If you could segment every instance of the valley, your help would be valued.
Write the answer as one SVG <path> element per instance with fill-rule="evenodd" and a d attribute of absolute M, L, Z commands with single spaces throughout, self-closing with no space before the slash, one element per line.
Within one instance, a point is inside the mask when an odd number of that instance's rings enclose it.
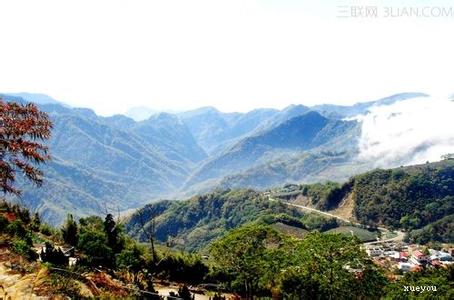
<path fill-rule="evenodd" d="M 405 93 L 374 101 L 347 106 L 324 105 L 312 107 L 292 105 L 282 110 L 268 109 L 259 109 L 244 113 L 222 113 L 214 108 L 208 107 L 180 113 L 157 113 L 137 121 L 123 115 L 104 117 L 96 115 L 91 109 L 74 108 L 41 94 L 20 93 L 0 95 L 4 100 L 24 103 L 32 101 L 49 114 L 54 126 L 50 143 L 52 159 L 44 168 L 44 188 L 36 190 L 18 178 L 19 184 L 24 190 L 21 199 L 14 199 L 39 212 L 45 220 L 55 225 L 62 224 L 67 211 L 73 211 L 78 218 L 107 211 L 131 211 L 149 202 L 161 199 L 176 199 L 187 198 L 200 193 L 207 193 L 217 188 L 228 189 L 254 188 L 262 190 L 288 183 L 313 182 L 329 180 L 344 181 L 352 175 L 375 168 L 372 162 L 358 159 L 358 140 L 361 134 L 360 122 L 344 119 L 367 112 L 369 108 L 427 96 L 420 93 Z"/>
<path fill-rule="evenodd" d="M 293 0 L 227 1 L 206 0 L 146 1 L 106 0 L 88 1 L 22 0 L 0 2 L 0 162 L 0 300 L 130 299 L 171 300 L 449 300 L 454 298 L 454 91 L 451 78 L 454 67 L 454 1 L 297 1 Z M 392 6 L 398 14 L 382 14 Z"/>
<path fill-rule="evenodd" d="M 305 107 L 293 107 L 271 114 L 271 119 L 217 154 L 215 149 L 202 148 L 178 115 L 160 113 L 138 123 L 123 116 L 99 117 L 90 110 L 69 108 L 39 96 L 46 103 L 40 105 L 48 114 L 39 112 L 37 107 L 21 98 L 13 98 L 17 103 L 0 102 L 3 113 L 5 150 L 2 162 L 15 164 L 38 188 L 21 178 L 16 181 L 9 168 L 3 166 L 4 178 L 1 183 L 6 196 L 16 195 L 17 201 L 8 197 L 0 202 L 0 283 L 4 296 L 41 298 L 66 297 L 111 298 L 136 297 L 189 299 L 279 297 L 351 297 L 354 285 L 354 299 L 394 297 L 400 285 L 422 283 L 429 278 L 437 281 L 441 295 L 449 297 L 453 264 L 454 162 L 452 153 L 443 155 L 440 161 L 389 168 L 373 168 L 374 164 L 358 160 L 360 126 L 358 121 L 326 117 Z M 14 156 L 21 146 L 24 159 L 31 157 L 42 163 L 44 175 Z M 23 140 L 23 129 L 30 140 L 48 140 L 50 129 L 56 132 L 44 146 Z M 255 169 L 231 185 L 233 177 L 225 174 Z M 227 120 L 233 123 L 241 119 L 238 114 L 229 114 Z M 263 166 L 268 164 L 272 172 L 257 176 Z M 289 111 L 298 112 L 289 119 L 278 114 L 288 115 Z M 55 152 L 48 157 L 46 145 Z M 158 200 L 167 197 L 180 200 Z"/>

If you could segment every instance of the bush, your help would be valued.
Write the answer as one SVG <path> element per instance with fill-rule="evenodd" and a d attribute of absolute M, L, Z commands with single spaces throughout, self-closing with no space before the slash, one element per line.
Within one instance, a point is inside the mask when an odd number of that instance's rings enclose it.
<path fill-rule="evenodd" d="M 289 214 L 280 213 L 282 214 L 275 215 L 272 223 L 274 223 L 278 222 L 291 226 L 306 229 L 302 221 L 301 222 L 298 218 L 291 216 L 287 215 Z"/>
<path fill-rule="evenodd" d="M 63 294 L 67 296 L 71 299 L 81 299 L 80 290 L 80 286 L 75 279 L 70 276 L 67 276 L 67 274 L 52 273 L 51 276 L 51 282 L 53 289 L 55 292 Z"/>
<path fill-rule="evenodd" d="M 54 231 L 52 227 L 45 223 L 43 223 L 42 225 L 41 223 L 39 230 L 43 235 L 50 236 L 54 233 Z"/>
<path fill-rule="evenodd" d="M 0 215 L 0 233 L 2 233 L 6 231 L 7 229 L 7 225 L 8 227 L 9 221 L 2 215 Z"/>
<path fill-rule="evenodd" d="M 68 214 L 67 219 L 63 227 L 61 228 L 62 236 L 65 242 L 73 246 L 77 245 L 78 237 L 78 227 L 76 222 L 71 214 Z"/>
<path fill-rule="evenodd" d="M 114 263 L 114 257 L 113 252 L 111 248 L 107 246 L 107 239 L 104 233 L 94 230 L 87 230 L 81 234 L 78 243 L 78 248 L 86 255 L 82 261 L 86 264 L 92 266 L 96 266 L 100 265 L 107 266 L 112 266 Z"/>
<path fill-rule="evenodd" d="M 23 238 L 26 236 L 27 232 L 24 226 L 22 221 L 18 220 L 16 220 L 12 222 L 7 226 L 7 232 L 11 235 L 16 237 Z"/>
<path fill-rule="evenodd" d="M 131 270 L 136 272 L 143 268 L 144 262 L 140 255 L 142 254 L 140 251 L 137 247 L 133 247 L 132 249 L 126 249 L 122 250 L 119 254 L 116 255 L 116 264 L 118 268 Z"/>
<path fill-rule="evenodd" d="M 308 230 L 317 230 L 321 232 L 323 232 L 339 226 L 337 220 L 333 218 L 329 218 L 314 214 L 315 213 L 311 213 L 304 215 L 301 219 L 302 222 Z"/>
<path fill-rule="evenodd" d="M 22 240 L 15 239 L 13 242 L 12 246 L 12 250 L 16 253 L 25 257 L 30 260 L 36 260 L 38 256 L 38 255 L 31 247 L 26 241 Z"/>
<path fill-rule="evenodd" d="M 39 231 L 40 225 L 41 225 L 41 221 L 40 217 L 38 213 L 35 213 L 32 219 L 31 220 L 30 225 L 30 229 L 35 232 Z"/>
<path fill-rule="evenodd" d="M 21 206 L 17 204 L 13 204 L 11 208 L 12 212 L 24 223 L 27 224 L 29 224 L 31 220 L 30 213 L 28 209 Z"/>
<path fill-rule="evenodd" d="M 203 262 L 200 257 L 196 255 L 186 254 L 181 253 L 177 255 L 167 255 L 166 257 L 162 258 L 157 268 L 157 272 L 161 278 L 164 278 L 171 281 L 182 282 L 193 284 L 201 283 L 202 281 L 208 273 L 209 269 Z"/>

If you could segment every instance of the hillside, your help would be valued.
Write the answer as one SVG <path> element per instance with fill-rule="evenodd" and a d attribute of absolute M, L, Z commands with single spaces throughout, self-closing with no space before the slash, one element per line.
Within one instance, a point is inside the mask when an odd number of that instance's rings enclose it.
<path fill-rule="evenodd" d="M 385 226 L 391 228 L 400 228 L 410 232 L 410 237 L 419 242 L 437 241 L 442 242 L 454 242 L 450 229 L 453 227 L 452 218 L 454 214 L 454 160 L 447 159 L 439 162 L 391 169 L 378 169 L 362 174 L 354 176 L 344 184 L 332 183 L 288 186 L 275 191 L 275 196 L 290 201 L 300 201 L 304 200 L 304 204 L 324 210 L 335 210 L 347 198 L 354 203 L 352 213 L 355 220 L 363 224 L 368 224 L 374 226 Z M 435 227 L 437 234 L 429 234 Z"/>
<path fill-rule="evenodd" d="M 78 217 L 103 213 L 106 209 L 125 211 L 139 207 L 154 199 L 187 197 L 221 188 L 244 188 L 265 189 L 289 183 L 310 182 L 328 180 L 345 181 L 349 176 L 371 169 L 372 162 L 359 163 L 356 159 L 358 153 L 357 140 L 361 133 L 361 127 L 359 122 L 341 120 L 326 109 L 301 105 L 291 105 L 281 110 L 260 108 L 246 113 L 224 113 L 210 107 L 175 114 L 157 113 L 139 122 L 123 115 L 103 117 L 86 108 L 74 108 L 41 94 L 20 93 L 12 95 L 0 95 L 7 101 L 36 102 L 41 110 L 49 114 L 54 126 L 49 144 L 52 157 L 52 161 L 43 167 L 45 178 L 43 188 L 35 191 L 20 178 L 18 183 L 24 191 L 21 201 L 33 210 L 38 210 L 51 224 L 61 224 L 67 212 L 72 210 Z M 421 95 L 416 93 L 404 93 L 375 101 L 343 107 L 338 109 L 346 117 L 345 111 L 365 113 L 373 105 L 381 104 L 385 105 Z"/>
<path fill-rule="evenodd" d="M 380 226 L 389 228 L 402 229 L 409 232 L 409 238 L 421 243 L 432 241 L 443 242 L 454 242 L 452 234 L 454 209 L 452 195 L 454 195 L 454 160 L 445 160 L 440 162 L 386 170 L 376 170 L 354 176 L 344 184 L 332 182 L 311 184 L 289 185 L 271 191 L 273 197 L 333 212 L 349 209 L 345 214 L 350 215 L 355 222 L 374 227 Z M 308 230 L 314 230 L 351 233 L 352 228 L 339 226 L 335 220 L 328 220 L 323 217 L 304 214 L 279 202 L 270 202 L 266 195 L 252 190 L 232 190 L 228 189 L 194 197 L 185 201 L 167 201 L 150 204 L 134 213 L 126 223 L 126 230 L 132 235 L 143 240 L 147 231 L 154 226 L 156 238 L 173 246 L 189 250 L 200 249 L 229 230 L 250 222 L 264 222 L 279 230 L 301 237 Z M 375 240 L 376 232 L 358 228 L 354 230 L 361 240 Z M 436 229 L 437 234 L 428 234 Z"/>
<path fill-rule="evenodd" d="M 400 227 L 408 229 L 416 229 L 438 220 L 454 213 L 454 160 L 446 160 L 441 162 L 387 170 L 378 170 L 354 177 L 353 188 L 355 195 L 355 215 L 359 220 L 394 227 Z"/>
<path fill-rule="evenodd" d="M 324 104 L 312 106 L 298 105 L 291 105 L 281 110 L 261 108 L 244 113 L 223 113 L 213 107 L 205 107 L 177 114 L 189 129 L 199 145 L 208 153 L 212 155 L 218 154 L 232 146 L 242 138 L 252 134 L 256 134 L 261 131 L 270 129 L 288 120 L 305 114 L 310 111 L 315 111 L 327 118 L 334 119 L 341 119 L 355 116 L 367 113 L 371 107 L 381 105 L 389 105 L 399 101 L 405 100 L 418 97 L 426 97 L 429 95 L 422 93 L 401 93 L 384 98 L 372 101 L 358 103 L 351 105 L 340 105 Z"/>
<path fill-rule="evenodd" d="M 239 113 L 223 113 L 212 107 L 206 107 L 177 114 L 188 128 L 199 144 L 205 151 L 211 155 L 221 152 L 224 148 L 238 140 L 245 135 L 249 134 L 254 131 L 266 121 L 280 113 L 273 109 L 257 109 L 243 114 Z"/>
<path fill-rule="evenodd" d="M 255 221 L 268 216 L 283 213 L 292 216 L 301 217 L 301 213 L 294 209 L 289 208 L 283 204 L 270 202 L 266 197 L 252 190 L 225 190 L 194 197 L 185 201 L 172 201 L 153 203 L 142 208 L 132 215 L 126 224 L 126 231 L 131 235 L 145 241 L 145 232 L 149 230 L 150 226 L 155 226 L 155 235 L 157 240 L 163 242 L 169 242 L 175 246 L 189 250 L 200 249 L 229 230 L 240 226 L 246 223 Z"/>
<path fill-rule="evenodd" d="M 203 150 L 199 148 L 183 124 L 178 119 L 163 114 L 139 123 L 122 116 L 104 118 L 96 115 L 92 110 L 73 108 L 58 104 L 47 102 L 39 105 L 40 109 L 48 113 L 54 126 L 49 144 L 53 161 L 43 167 L 45 179 L 43 188 L 37 191 L 30 186 L 23 184 L 24 192 L 21 200 L 32 209 L 40 212 L 46 220 L 54 224 L 60 224 L 67 213 L 72 210 L 79 216 L 102 213 L 106 208 L 122 210 L 138 206 L 150 199 L 179 188 L 197 162 L 205 157 Z M 25 101 L 21 98 L 7 96 L 5 100 Z"/>
<path fill-rule="evenodd" d="M 212 179 L 221 178 L 227 174 L 237 174 L 262 164 L 266 164 L 281 157 L 287 157 L 297 155 L 318 148 L 336 149 L 340 152 L 355 143 L 356 134 L 350 134 L 357 131 L 357 123 L 353 121 L 343 121 L 327 119 L 316 112 L 310 112 L 303 115 L 292 118 L 282 123 L 277 126 L 246 138 L 242 140 L 226 151 L 206 161 L 200 168 L 195 171 L 187 181 L 185 185 L 187 187 Z"/>
<path fill-rule="evenodd" d="M 170 248 L 155 241 L 154 247 L 131 239 L 111 214 L 102 217 L 92 216 L 75 221 L 70 215 L 63 226 L 58 229 L 41 222 L 38 213 L 31 216 L 29 211 L 18 205 L 0 202 L 0 297 L 7 299 L 125 299 L 160 299 L 164 298 L 197 299 L 239 297 L 278 297 L 290 295 L 293 299 L 305 294 L 311 299 L 333 296 L 340 299 L 373 299 L 396 294 L 399 285 L 437 283 L 437 295 L 450 300 L 453 266 L 439 267 L 428 267 L 417 272 L 409 272 L 396 279 L 390 271 L 374 263 L 361 246 L 361 242 L 375 240 L 376 232 L 352 226 L 337 226 L 333 220 L 322 220 L 319 215 L 306 214 L 301 216 L 298 212 L 286 209 L 280 203 L 267 201 L 251 190 L 221 192 L 178 203 L 165 201 L 145 211 L 157 214 L 155 225 L 161 224 L 157 219 L 168 211 L 178 212 L 179 222 L 185 222 L 188 235 L 195 231 L 188 219 L 198 219 L 198 223 L 214 229 L 220 228 L 221 234 L 209 237 L 201 243 L 192 245 L 200 250 L 191 253 Z M 175 239 L 166 239 L 167 245 L 172 247 Z M 217 224 L 215 215 L 222 215 L 222 222 Z M 208 210 L 209 214 L 202 217 L 200 213 Z M 276 213 L 284 210 L 292 215 Z M 185 214 L 180 207 L 187 209 Z M 173 224 L 169 218 L 167 224 Z"/>

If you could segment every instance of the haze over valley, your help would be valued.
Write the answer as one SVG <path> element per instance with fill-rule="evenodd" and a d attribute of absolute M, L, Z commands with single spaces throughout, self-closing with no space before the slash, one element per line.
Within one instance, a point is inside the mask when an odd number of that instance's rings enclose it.
<path fill-rule="evenodd" d="M 1 95 L 5 101 L 36 102 L 41 109 L 49 114 L 54 124 L 50 147 L 53 160 L 44 167 L 44 188 L 36 189 L 23 183 L 24 192 L 20 201 L 43 215 L 45 219 L 53 224 L 60 224 L 69 210 L 79 217 L 94 214 L 101 214 L 107 210 L 126 211 L 160 199 L 184 199 L 193 195 L 226 188 L 252 188 L 261 190 L 289 183 L 308 183 L 331 180 L 343 182 L 353 175 L 378 167 L 391 167 L 439 160 L 441 155 L 454 152 L 454 134 L 449 130 L 454 112 L 454 103 L 447 99 L 434 98 L 422 93 L 403 93 L 380 99 L 348 106 L 324 104 L 310 107 L 298 103 L 281 110 L 260 108 L 244 113 L 224 113 L 213 107 L 205 107 L 194 110 L 175 113 L 157 112 L 140 121 L 121 115 L 103 117 L 86 108 L 74 108 L 44 95 L 21 93 Z"/>

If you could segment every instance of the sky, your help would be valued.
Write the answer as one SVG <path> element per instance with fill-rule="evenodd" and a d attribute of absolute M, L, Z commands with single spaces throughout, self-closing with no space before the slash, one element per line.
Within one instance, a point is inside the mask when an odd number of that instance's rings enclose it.
<path fill-rule="evenodd" d="M 454 11 L 441 16 L 440 9 L 454 9 L 453 1 L 350 1 L 346 0 L 304 1 L 267 0 L 189 1 L 115 0 L 41 1 L 3 0 L 0 4 L 0 92 L 30 92 L 43 93 L 74 106 L 89 107 L 103 115 L 125 112 L 129 107 L 144 106 L 159 110 L 182 110 L 205 106 L 214 106 L 223 111 L 246 111 L 259 107 L 282 108 L 290 104 L 312 105 L 322 103 L 350 104 L 360 101 L 372 100 L 401 92 L 419 91 L 437 95 L 454 94 L 452 79 L 454 44 Z M 358 14 L 359 7 L 376 7 L 377 17 Z M 423 16 L 414 14 L 417 8 L 425 10 Z M 404 12 L 413 9 L 412 16 Z"/>

